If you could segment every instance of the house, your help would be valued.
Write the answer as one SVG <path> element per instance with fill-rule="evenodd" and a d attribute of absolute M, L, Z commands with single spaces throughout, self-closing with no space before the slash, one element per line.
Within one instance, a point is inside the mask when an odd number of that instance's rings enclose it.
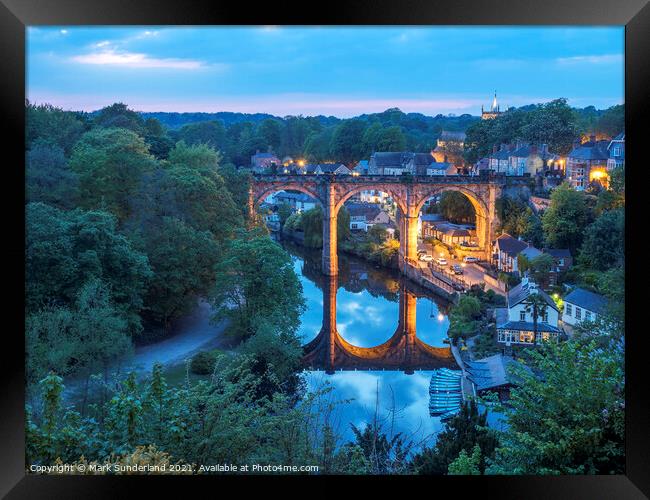
<path fill-rule="evenodd" d="M 588 141 L 584 143 L 575 142 L 573 150 L 569 154 L 567 158 L 566 173 L 566 179 L 573 188 L 577 190 L 583 190 L 592 182 L 597 182 L 606 187 L 609 182 L 609 175 L 607 170 L 607 166 L 610 154 L 608 150 L 609 141 L 597 141 L 593 134 Z"/>
<path fill-rule="evenodd" d="M 430 237 L 434 237 L 434 223 L 444 222 L 441 214 L 434 214 L 420 213 L 418 220 L 418 234 L 420 234 L 423 239 Z"/>
<path fill-rule="evenodd" d="M 552 339 L 557 341 L 561 332 L 558 326 L 559 316 L 559 311 L 555 302 L 528 277 L 524 277 L 520 284 L 510 290 L 507 295 L 507 308 L 499 308 L 495 310 L 497 334 L 497 342 L 509 346 L 514 344 L 519 345 L 532 345 L 541 341 Z M 537 324 L 537 336 L 534 335 L 535 327 L 530 296 L 535 294 L 541 296 L 545 304 L 545 311 L 538 313 Z"/>
<path fill-rule="evenodd" d="M 348 175 L 352 172 L 345 165 L 338 163 L 324 163 L 322 164 L 309 164 L 304 167 L 307 174 L 317 175 L 326 174 L 344 175 Z"/>
<path fill-rule="evenodd" d="M 553 286 L 557 284 L 559 275 L 569 269 L 573 264 L 573 259 L 569 249 L 542 249 L 542 252 L 551 255 L 554 260 L 554 266 L 551 270 L 549 277 L 549 285 Z"/>
<path fill-rule="evenodd" d="M 358 231 L 358 230 L 369 231 L 367 230 L 376 224 L 383 224 L 388 226 L 390 222 L 390 218 L 388 214 L 382 210 L 380 206 L 376 204 L 366 203 L 349 203 L 345 205 L 350 215 L 350 229 Z"/>
<path fill-rule="evenodd" d="M 409 171 L 407 165 L 412 157 L 412 153 L 404 152 L 376 152 L 371 155 L 368 165 L 369 174 L 374 175 L 383 175 L 387 176 L 392 175 L 402 175 L 404 172 L 414 174 L 412 170 Z"/>
<path fill-rule="evenodd" d="M 440 221 L 423 222 L 423 237 L 433 237 L 448 245 L 463 245 L 471 246 L 471 243 L 476 243 L 475 231 L 467 225 L 454 224 L 447 221 L 438 220 Z"/>
<path fill-rule="evenodd" d="M 352 170 L 353 174 L 355 173 L 359 175 L 368 175 L 369 168 L 369 164 L 368 160 L 360 160 L 355 166 Z"/>
<path fill-rule="evenodd" d="M 522 175 L 528 172 L 532 177 L 538 174 L 543 175 L 550 172 L 559 176 L 562 171 L 562 162 L 559 156 L 549 152 L 547 144 L 534 144 L 522 143 L 515 146 L 509 157 L 509 171 L 514 173 L 510 175 Z"/>
<path fill-rule="evenodd" d="M 518 255 L 521 253 L 530 260 L 543 252 L 535 248 L 527 242 L 513 237 L 505 232 L 497 238 L 493 244 L 492 261 L 499 271 L 508 273 L 519 272 L 518 263 Z"/>
<path fill-rule="evenodd" d="M 510 165 L 510 154 L 514 149 L 514 145 L 501 144 L 498 148 L 494 144 L 492 153 L 487 157 L 488 161 L 489 169 L 497 173 L 504 173 L 507 175 L 514 175 L 513 171 L 509 171 Z"/>
<path fill-rule="evenodd" d="M 513 357 L 501 354 L 497 354 L 478 360 L 470 360 L 466 362 L 466 370 L 468 378 L 474 385 L 476 392 L 480 397 L 488 392 L 493 392 L 497 393 L 500 400 L 505 401 L 509 399 L 511 388 L 517 385 L 519 379 L 511 371 L 511 367 L 518 366 L 522 366 L 527 371 L 531 370 L 521 363 L 515 361 Z"/>
<path fill-rule="evenodd" d="M 622 132 L 611 140 L 607 148 L 609 153 L 609 157 L 607 161 L 607 169 L 610 173 L 615 167 L 623 167 L 625 164 L 625 132 Z"/>
<path fill-rule="evenodd" d="M 572 327 L 583 321 L 595 321 L 598 317 L 604 313 L 608 303 L 607 299 L 603 296 L 593 292 L 580 288 L 575 288 L 563 299 L 564 305 L 564 310 L 562 316 L 563 323 Z"/>
<path fill-rule="evenodd" d="M 304 193 L 296 192 L 281 191 L 274 196 L 274 200 L 276 205 L 287 204 L 296 212 L 301 212 L 310 210 L 316 207 L 317 201 Z"/>
<path fill-rule="evenodd" d="M 251 165 L 254 171 L 260 171 L 269 168 L 274 165 L 278 166 L 282 164 L 275 154 L 269 152 L 265 153 L 261 153 L 257 150 L 256 154 L 251 156 Z"/>
<path fill-rule="evenodd" d="M 267 214 L 265 217 L 265 221 L 267 226 L 271 231 L 275 232 L 280 230 L 281 228 L 280 218 L 279 214 L 275 213 L 270 213 L 272 214 Z"/>
<path fill-rule="evenodd" d="M 464 145 L 466 138 L 466 134 L 463 132 L 452 132 L 443 130 L 437 141 L 436 147 L 431 154 L 438 163 L 450 161 L 453 164 L 462 165 L 464 162 L 463 155 Z"/>
<path fill-rule="evenodd" d="M 282 160 L 282 165 L 286 167 L 287 166 L 294 163 L 294 162 L 293 158 L 289 156 L 285 156 Z"/>
<path fill-rule="evenodd" d="M 378 204 L 384 204 L 388 203 L 389 195 L 383 191 L 375 190 L 364 190 L 359 193 L 359 202 Z"/>

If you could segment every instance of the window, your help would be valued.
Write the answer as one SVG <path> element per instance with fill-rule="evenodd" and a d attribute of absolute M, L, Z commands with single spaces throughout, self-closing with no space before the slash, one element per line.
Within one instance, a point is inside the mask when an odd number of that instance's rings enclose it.
<path fill-rule="evenodd" d="M 582 317 L 582 312 L 581 308 L 577 307 L 575 309 L 575 318 L 577 319 L 581 319 Z"/>
<path fill-rule="evenodd" d="M 520 321 L 525 321 L 526 317 L 526 312 L 524 311 L 520 311 Z"/>
<path fill-rule="evenodd" d="M 533 332 L 520 332 L 519 339 L 520 343 L 533 343 Z"/>
<path fill-rule="evenodd" d="M 590 311 L 585 311 L 585 320 L 587 321 L 591 321 L 592 319 L 591 315 L 592 316 Z"/>
<path fill-rule="evenodd" d="M 572 305 L 567 303 L 565 305 L 565 314 L 569 316 L 573 315 L 572 314 Z"/>
<path fill-rule="evenodd" d="M 549 312 L 545 311 L 542 317 L 542 322 L 548 323 L 548 313 Z"/>

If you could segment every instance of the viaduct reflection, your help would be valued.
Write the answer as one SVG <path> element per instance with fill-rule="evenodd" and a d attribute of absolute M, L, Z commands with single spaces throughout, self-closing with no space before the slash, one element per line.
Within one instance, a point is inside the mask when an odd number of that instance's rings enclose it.
<path fill-rule="evenodd" d="M 407 283 L 403 278 L 398 280 L 387 280 L 385 294 L 399 297 L 399 315 L 397 330 L 387 341 L 377 346 L 365 348 L 356 346 L 346 341 L 337 330 L 337 316 L 336 311 L 337 293 L 339 286 L 339 276 L 325 276 L 319 272 L 314 272 L 315 283 L 323 290 L 323 318 L 322 327 L 317 337 L 304 346 L 303 364 L 306 368 L 322 370 L 331 375 L 337 370 L 400 370 L 410 375 L 416 370 L 429 370 L 443 367 L 456 368 L 456 364 L 449 347 L 434 347 L 420 340 L 416 334 L 416 309 L 417 297 L 416 292 L 407 288 Z M 305 275 L 310 274 L 310 270 L 305 269 Z"/>

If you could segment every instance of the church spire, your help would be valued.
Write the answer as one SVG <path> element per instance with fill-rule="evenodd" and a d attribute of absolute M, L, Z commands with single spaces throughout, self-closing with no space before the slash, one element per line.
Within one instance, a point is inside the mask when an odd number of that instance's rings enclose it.
<path fill-rule="evenodd" d="M 495 90 L 493 102 L 491 107 L 491 111 L 498 111 L 498 107 L 496 90 Z"/>

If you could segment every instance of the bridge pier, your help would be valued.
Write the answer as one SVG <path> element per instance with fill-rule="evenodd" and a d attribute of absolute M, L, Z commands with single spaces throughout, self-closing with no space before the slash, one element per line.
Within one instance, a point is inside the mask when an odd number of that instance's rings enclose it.
<path fill-rule="evenodd" d="M 417 237 L 418 215 L 406 214 L 408 215 L 402 215 L 400 226 L 400 240 L 399 259 L 398 266 L 403 272 L 407 262 L 415 263 L 417 260 Z"/>
<path fill-rule="evenodd" d="M 337 217 L 335 201 L 335 193 L 332 186 L 329 184 L 325 201 L 327 202 L 323 204 L 323 238 L 322 261 L 322 269 L 324 274 L 328 276 L 334 276 L 338 275 L 337 233 Z"/>

